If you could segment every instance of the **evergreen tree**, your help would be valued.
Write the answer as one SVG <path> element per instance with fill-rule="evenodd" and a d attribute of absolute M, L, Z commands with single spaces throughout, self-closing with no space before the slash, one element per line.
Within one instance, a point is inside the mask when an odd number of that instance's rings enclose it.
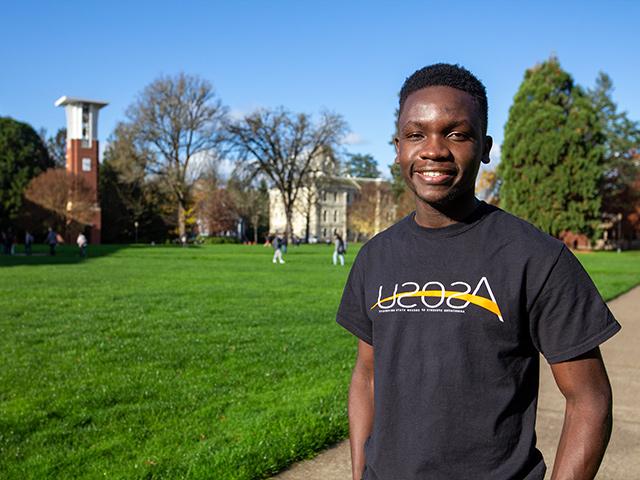
<path fill-rule="evenodd" d="M 23 193 L 31 179 L 54 165 L 48 154 L 47 150 L 38 133 L 28 124 L 6 117 L 0 117 L 0 229 L 9 226 L 17 220 L 24 200 Z"/>
<path fill-rule="evenodd" d="M 600 72 L 594 89 L 589 90 L 589 94 L 596 109 L 605 138 L 604 149 L 604 174 L 600 188 L 602 199 L 602 211 L 607 214 L 628 213 L 633 211 L 634 205 L 638 203 L 639 195 L 634 187 L 634 183 L 640 174 L 640 167 L 637 162 L 637 157 L 640 150 L 640 125 L 635 121 L 629 119 L 626 112 L 619 112 L 617 106 L 613 100 L 612 95 L 614 87 L 611 79 L 605 72 Z"/>
<path fill-rule="evenodd" d="M 553 57 L 548 60 L 528 70 L 511 106 L 505 132 L 499 173 L 503 181 L 500 191 L 501 207 L 532 223 L 544 231 L 556 236 L 567 230 L 594 236 L 600 221 L 601 198 L 599 194 L 599 185 L 603 171 L 604 140 L 597 113 L 589 97 L 582 88 L 574 84 L 572 77 L 562 69 L 557 59 Z"/>
<path fill-rule="evenodd" d="M 345 164 L 345 169 L 347 174 L 353 177 L 364 178 L 377 178 L 381 176 L 375 160 L 370 154 L 350 154 Z"/>

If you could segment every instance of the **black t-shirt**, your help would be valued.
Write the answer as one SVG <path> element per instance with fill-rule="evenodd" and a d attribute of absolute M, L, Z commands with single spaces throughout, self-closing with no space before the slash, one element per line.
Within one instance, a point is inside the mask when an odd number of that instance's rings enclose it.
<path fill-rule="evenodd" d="M 365 447 L 366 465 L 364 480 L 473 479 L 520 480 L 543 479 L 546 468 L 541 454 L 536 448 L 535 425 L 539 377 L 539 351 L 550 364 L 567 360 L 596 347 L 621 329 L 582 266 L 564 245 L 531 225 L 482 201 L 468 220 L 441 229 L 427 229 L 416 224 L 413 213 L 368 242 L 361 249 L 352 268 L 337 315 L 338 323 L 374 348 L 374 427 Z"/>

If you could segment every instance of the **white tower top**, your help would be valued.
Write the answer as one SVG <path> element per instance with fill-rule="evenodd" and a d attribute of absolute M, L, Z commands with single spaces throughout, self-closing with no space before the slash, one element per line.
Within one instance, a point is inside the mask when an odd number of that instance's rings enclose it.
<path fill-rule="evenodd" d="M 55 106 L 65 106 L 67 122 L 67 140 L 79 139 L 83 141 L 83 147 L 90 147 L 93 140 L 97 140 L 97 131 L 98 111 L 107 105 L 107 102 L 66 96 L 62 96 L 55 102 Z"/>

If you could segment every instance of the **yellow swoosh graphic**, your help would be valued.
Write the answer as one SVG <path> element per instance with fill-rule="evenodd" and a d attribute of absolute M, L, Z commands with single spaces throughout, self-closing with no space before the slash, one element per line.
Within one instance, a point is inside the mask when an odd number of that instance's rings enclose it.
<path fill-rule="evenodd" d="M 372 306 L 370 310 L 372 310 L 381 304 L 398 298 L 407 297 L 442 297 L 444 292 L 444 297 L 451 297 L 455 295 L 456 299 L 458 299 L 472 303 L 490 311 L 499 317 L 500 321 L 503 321 L 499 307 L 496 303 L 489 299 L 476 295 L 457 292 L 453 291 L 429 290 L 423 291 L 411 292 L 401 292 L 381 300 Z"/>

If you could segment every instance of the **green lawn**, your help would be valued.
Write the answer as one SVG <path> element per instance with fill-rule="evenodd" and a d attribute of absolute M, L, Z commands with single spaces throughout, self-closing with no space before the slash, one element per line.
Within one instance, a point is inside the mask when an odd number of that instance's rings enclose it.
<path fill-rule="evenodd" d="M 262 478 L 340 438 L 347 434 L 346 400 L 349 377 L 355 354 L 355 339 L 333 323 L 334 316 L 348 270 L 330 265 L 331 246 L 307 246 L 291 249 L 285 265 L 272 265 L 270 248 L 226 245 L 182 249 L 178 247 L 102 247 L 83 262 L 71 248 L 54 257 L 0 257 L 0 479 L 84 478 L 247 479 Z M 640 252 L 587 254 L 580 257 L 607 299 L 640 283 Z M 346 258 L 353 260 L 353 247 Z"/>
<path fill-rule="evenodd" d="M 629 290 L 634 286 L 640 283 L 640 250 L 620 253 L 612 252 L 582 253 L 577 256 L 594 281 L 601 294 L 606 300 L 610 300 Z"/>

